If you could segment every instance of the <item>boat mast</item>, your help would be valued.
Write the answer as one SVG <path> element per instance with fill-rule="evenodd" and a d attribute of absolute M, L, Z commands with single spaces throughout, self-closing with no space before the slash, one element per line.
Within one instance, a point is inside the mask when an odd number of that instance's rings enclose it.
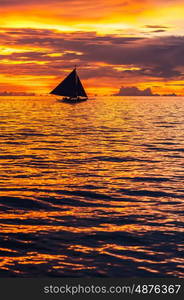
<path fill-rule="evenodd" d="M 77 66 L 75 65 L 74 69 L 75 71 L 75 96 L 78 97 L 77 89 L 78 90 L 77 88 L 78 82 L 78 81 L 76 69 Z"/>

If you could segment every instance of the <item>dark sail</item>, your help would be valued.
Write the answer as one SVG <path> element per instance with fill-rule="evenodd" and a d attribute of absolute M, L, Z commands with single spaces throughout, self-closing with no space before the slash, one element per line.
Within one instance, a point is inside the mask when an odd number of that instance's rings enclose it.
<path fill-rule="evenodd" d="M 87 97 L 87 95 L 85 91 L 79 78 L 77 74 L 77 96 L 86 97 Z"/>
<path fill-rule="evenodd" d="M 50 92 L 51 94 L 60 95 L 58 96 L 76 97 L 80 96 L 83 97 L 87 97 L 86 93 L 79 78 L 77 74 L 76 69 L 74 69 L 57 87 Z"/>

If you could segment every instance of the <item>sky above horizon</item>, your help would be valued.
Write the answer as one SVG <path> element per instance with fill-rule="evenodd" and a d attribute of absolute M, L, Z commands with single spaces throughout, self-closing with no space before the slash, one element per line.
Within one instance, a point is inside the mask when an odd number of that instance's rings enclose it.
<path fill-rule="evenodd" d="M 33 92 L 37 94 L 48 93 L 53 88 L 70 72 L 74 65 L 78 65 L 78 73 L 86 89 L 89 94 L 114 94 L 123 86 L 136 86 L 142 89 L 151 88 L 153 92 L 162 94 L 175 92 L 184 96 L 184 84 L 183 79 L 184 75 L 184 21 L 183 17 L 184 9 L 184 2 L 180 0 L 144 0 L 140 2 L 135 0 L 96 0 L 89 2 L 85 0 L 44 0 L 39 2 L 35 0 L 26 1 L 18 0 L 0 0 L 1 15 L 0 24 L 0 36 L 1 40 L 0 49 L 0 76 L 1 80 L 0 93 L 6 91 L 23 92 Z"/>

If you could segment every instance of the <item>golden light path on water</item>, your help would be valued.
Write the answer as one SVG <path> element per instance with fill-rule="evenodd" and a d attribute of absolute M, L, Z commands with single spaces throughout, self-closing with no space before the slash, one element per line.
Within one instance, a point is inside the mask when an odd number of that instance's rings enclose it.
<path fill-rule="evenodd" d="M 183 132 L 184 127 L 183 116 L 183 97 L 121 97 L 97 98 L 75 105 L 68 105 L 50 97 L 0 97 L 0 104 L 0 229 L 0 277 L 17 276 L 29 277 L 36 276 L 67 276 L 82 277 L 86 276 L 125 277 L 183 277 L 183 202 L 184 196 L 183 183 L 183 155 L 184 151 Z"/>

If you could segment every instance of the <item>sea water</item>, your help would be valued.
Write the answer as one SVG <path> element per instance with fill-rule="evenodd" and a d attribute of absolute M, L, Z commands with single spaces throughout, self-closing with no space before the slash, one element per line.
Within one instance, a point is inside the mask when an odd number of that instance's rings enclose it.
<path fill-rule="evenodd" d="M 73 104 L 63 103 L 52 97 L 0 97 L 0 277 L 46 277 L 50 276 L 69 277 L 183 277 L 183 255 L 184 167 L 184 97 L 98 97 L 82 103 Z"/>

